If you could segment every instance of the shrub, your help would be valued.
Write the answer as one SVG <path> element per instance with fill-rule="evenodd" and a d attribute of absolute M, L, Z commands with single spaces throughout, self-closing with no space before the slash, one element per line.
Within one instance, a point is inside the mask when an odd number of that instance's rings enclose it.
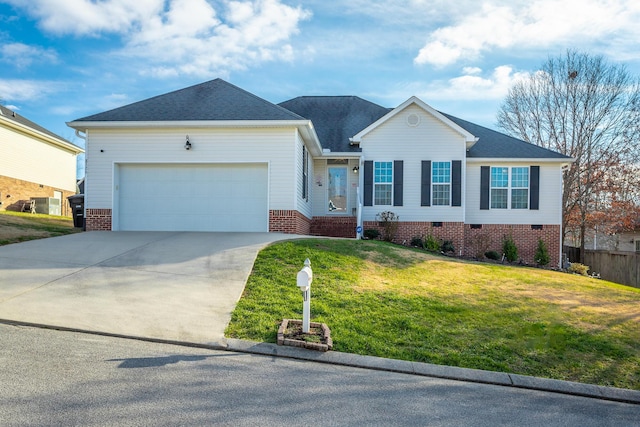
<path fill-rule="evenodd" d="M 416 247 L 423 248 L 423 242 L 422 238 L 418 236 L 414 236 L 411 240 L 410 245 Z"/>
<path fill-rule="evenodd" d="M 494 260 L 500 260 L 500 255 L 497 251 L 491 250 L 493 251 L 488 251 L 484 253 L 484 256 L 489 259 Z"/>
<path fill-rule="evenodd" d="M 424 242 L 424 249 L 425 249 L 430 252 L 439 252 L 440 250 L 440 245 L 439 241 L 432 235 L 430 234 L 425 237 Z"/>
<path fill-rule="evenodd" d="M 588 275 L 589 266 L 583 264 L 577 263 L 572 263 L 569 267 L 568 271 L 572 273 L 581 275 L 586 276 Z"/>
<path fill-rule="evenodd" d="M 380 236 L 380 232 L 376 229 L 366 229 L 363 234 L 366 239 L 374 240 L 379 238 L 378 237 Z"/>
<path fill-rule="evenodd" d="M 507 236 L 504 236 L 503 243 L 503 253 L 507 261 L 511 263 L 518 259 L 518 250 L 516 246 L 512 236 L 511 235 Z"/>
<path fill-rule="evenodd" d="M 441 250 L 442 252 L 447 253 L 455 253 L 455 248 L 452 241 L 450 240 L 446 240 L 442 243 Z"/>
<path fill-rule="evenodd" d="M 547 265 L 550 261 L 550 259 L 546 245 L 542 239 L 539 239 L 537 248 L 534 256 L 534 260 L 538 265 L 542 266 Z"/>
<path fill-rule="evenodd" d="M 474 236 L 471 240 L 471 244 L 472 248 L 474 254 L 477 259 L 482 259 L 489 250 L 491 246 L 491 239 L 489 234 L 485 232 L 480 232 Z"/>
<path fill-rule="evenodd" d="M 398 223 L 399 217 L 394 213 L 390 211 L 387 211 L 376 214 L 376 218 L 379 222 L 379 224 L 383 229 L 383 239 L 388 242 L 392 242 L 395 238 L 398 227 Z"/>

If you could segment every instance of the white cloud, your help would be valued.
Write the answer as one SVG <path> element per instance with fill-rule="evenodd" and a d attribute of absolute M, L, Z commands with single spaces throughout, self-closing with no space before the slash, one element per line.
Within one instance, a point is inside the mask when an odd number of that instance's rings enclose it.
<path fill-rule="evenodd" d="M 45 81 L 24 80 L 16 79 L 0 79 L 0 99 L 6 101 L 11 100 L 16 101 L 18 100 L 22 102 L 26 101 L 35 100 L 58 90 L 58 84 Z"/>
<path fill-rule="evenodd" d="M 566 0 L 562 2 L 555 0 L 540 0 L 531 2 L 518 2 L 507 5 L 498 1 L 487 1 L 474 13 L 467 14 L 454 25 L 441 27 L 430 33 L 426 43 L 414 59 L 415 64 L 429 64 L 439 67 L 449 65 L 464 59 L 473 59 L 493 49 L 544 47 L 556 45 L 576 47 L 584 43 L 616 38 L 619 33 L 640 35 L 637 24 L 640 19 L 640 3 L 635 0 Z"/>
<path fill-rule="evenodd" d="M 34 62 L 45 62 L 56 63 L 58 58 L 54 49 L 46 49 L 35 46 L 31 46 L 21 43 L 8 43 L 0 46 L 0 60 L 10 63 L 21 69 L 29 66 Z"/>
<path fill-rule="evenodd" d="M 23 0 L 5 0 L 16 7 L 24 8 L 27 13 L 39 20 L 40 27 L 46 31 L 60 35 L 66 34 L 81 35 L 96 35 L 103 32 L 116 33 L 126 33 L 135 27 L 136 23 L 142 22 L 148 17 L 158 14 L 163 8 L 165 0 L 104 0 L 100 1 L 86 0 L 32 0 L 27 3 Z"/>
<path fill-rule="evenodd" d="M 161 77 L 171 77 L 184 74 L 202 76 L 244 69 L 250 65 L 270 61 L 290 61 L 295 57 L 289 40 L 298 33 L 298 24 L 311 16 L 310 12 L 302 8 L 283 4 L 281 0 L 254 0 L 250 1 L 222 0 L 214 3 L 209 0 L 108 0 L 97 2 L 90 0 L 32 0 L 27 12 L 39 19 L 42 28 L 55 34 L 96 35 L 111 33 L 121 36 L 125 46 L 114 55 L 142 61 L 131 65 L 137 66 L 140 74 Z M 8 0 L 17 6 L 25 7 L 24 2 L 17 0 Z"/>

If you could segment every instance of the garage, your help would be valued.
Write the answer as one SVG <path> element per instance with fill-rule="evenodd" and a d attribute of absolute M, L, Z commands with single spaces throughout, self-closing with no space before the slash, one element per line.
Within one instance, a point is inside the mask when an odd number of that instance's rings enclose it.
<path fill-rule="evenodd" d="M 120 164 L 116 165 L 115 174 L 116 181 L 114 203 L 115 201 L 114 229 L 126 231 L 167 231 L 268 232 L 268 164 Z"/>

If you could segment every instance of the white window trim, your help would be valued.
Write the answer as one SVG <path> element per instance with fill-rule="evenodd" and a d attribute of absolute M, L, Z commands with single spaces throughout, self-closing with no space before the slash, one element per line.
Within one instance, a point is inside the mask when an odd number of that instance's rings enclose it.
<path fill-rule="evenodd" d="M 498 210 L 502 211 L 506 210 L 523 211 L 528 210 L 530 206 L 531 178 L 531 170 L 530 166 L 491 166 L 489 176 L 489 210 Z M 525 168 L 529 170 L 528 177 L 528 187 L 512 187 L 513 168 Z M 494 168 L 507 168 L 507 187 L 494 187 L 491 185 L 493 176 L 492 172 Z M 527 189 L 527 208 L 512 208 L 512 190 Z M 492 207 L 492 197 L 494 189 L 507 190 L 507 204 L 505 208 L 496 208 Z"/>
<path fill-rule="evenodd" d="M 394 160 L 378 160 L 373 162 L 373 185 L 372 206 L 393 206 L 394 178 Z M 376 183 L 376 163 L 391 163 L 391 182 Z M 376 193 L 376 185 L 391 185 L 391 195 L 389 204 L 377 204 L 375 195 Z"/>
<path fill-rule="evenodd" d="M 452 160 L 446 160 L 440 161 L 436 160 L 432 160 L 431 163 L 431 207 L 450 207 L 452 203 Z M 449 163 L 449 183 L 435 183 L 433 179 L 434 177 L 434 171 L 436 163 Z M 435 185 L 449 185 L 449 203 L 445 205 L 445 204 L 434 204 L 435 196 Z"/>

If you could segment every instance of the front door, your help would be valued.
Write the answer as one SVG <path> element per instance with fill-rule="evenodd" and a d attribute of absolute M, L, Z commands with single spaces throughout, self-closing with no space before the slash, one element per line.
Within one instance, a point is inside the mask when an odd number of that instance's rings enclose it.
<path fill-rule="evenodd" d="M 348 169 L 344 166 L 330 166 L 328 169 L 328 213 L 339 213 L 343 214 L 347 212 L 347 188 Z"/>

